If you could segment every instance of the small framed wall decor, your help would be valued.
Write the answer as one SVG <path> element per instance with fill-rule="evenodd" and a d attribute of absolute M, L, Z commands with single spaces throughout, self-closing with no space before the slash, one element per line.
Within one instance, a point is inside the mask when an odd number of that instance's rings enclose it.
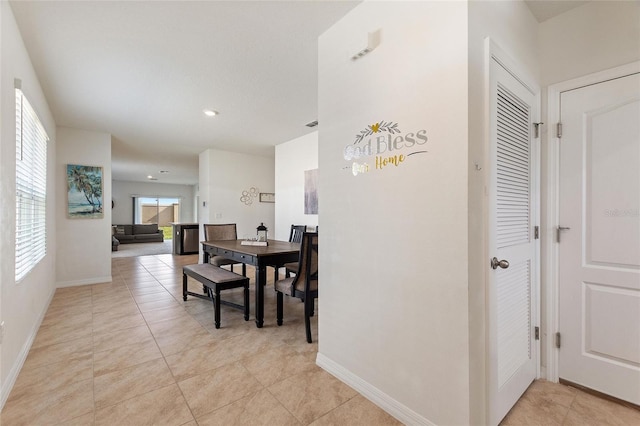
<path fill-rule="evenodd" d="M 100 219 L 104 217 L 103 206 L 103 167 L 99 166 L 92 166 L 67 164 L 67 217 L 71 219 Z"/>
<path fill-rule="evenodd" d="M 317 190 L 318 186 L 318 169 L 313 169 L 304 171 L 304 214 L 318 214 L 318 194 Z"/>
<path fill-rule="evenodd" d="M 265 203 L 275 203 L 275 193 L 260 193 L 259 196 L 259 201 Z"/>

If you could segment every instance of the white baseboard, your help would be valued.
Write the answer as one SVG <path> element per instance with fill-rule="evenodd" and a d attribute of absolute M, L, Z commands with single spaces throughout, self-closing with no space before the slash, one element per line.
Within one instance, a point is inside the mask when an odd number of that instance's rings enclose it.
<path fill-rule="evenodd" d="M 399 402 L 364 380 L 322 354 L 323 353 L 317 353 L 316 364 L 340 380 L 353 388 L 368 399 L 404 424 L 409 425 L 416 425 L 435 426 L 435 424 Z"/>
<path fill-rule="evenodd" d="M 56 282 L 56 288 L 61 288 L 78 286 L 112 282 L 112 276 L 106 276 L 104 277 L 98 277 L 87 279 L 70 281 L 60 282 Z"/>
<path fill-rule="evenodd" d="M 7 400 L 28 355 L 35 338 L 55 293 L 55 288 L 49 294 L 47 302 L 30 332 L 28 337 L 6 378 L 3 382 L 0 394 L 0 410 L 2 410 Z"/>

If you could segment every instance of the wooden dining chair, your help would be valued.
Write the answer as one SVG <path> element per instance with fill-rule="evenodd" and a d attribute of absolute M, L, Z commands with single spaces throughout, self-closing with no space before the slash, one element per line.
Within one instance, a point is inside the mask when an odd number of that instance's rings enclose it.
<path fill-rule="evenodd" d="M 306 232 L 306 225 L 291 225 L 290 235 L 289 238 L 289 242 L 301 243 L 304 232 Z M 284 265 L 285 269 L 285 277 L 290 278 L 291 274 L 296 272 L 298 267 L 298 262 L 292 262 Z"/>
<path fill-rule="evenodd" d="M 234 224 L 203 224 L 205 241 L 222 240 L 237 240 L 237 230 L 235 222 Z M 233 266 L 239 263 L 233 260 L 219 256 L 213 256 L 209 258 L 209 263 L 217 266 L 230 265 L 231 270 L 233 273 Z M 242 275 L 246 277 L 246 266 L 244 263 L 240 263 L 242 265 Z"/>
<path fill-rule="evenodd" d="M 283 322 L 283 295 L 287 295 L 299 298 L 304 302 L 304 312 L 307 343 L 312 343 L 310 319 L 314 314 L 314 308 L 315 300 L 318 296 L 318 234 L 314 232 L 305 232 L 302 239 L 298 267 L 295 277 L 291 277 L 280 280 L 275 283 L 275 287 L 277 294 L 277 323 L 279 327 Z"/>

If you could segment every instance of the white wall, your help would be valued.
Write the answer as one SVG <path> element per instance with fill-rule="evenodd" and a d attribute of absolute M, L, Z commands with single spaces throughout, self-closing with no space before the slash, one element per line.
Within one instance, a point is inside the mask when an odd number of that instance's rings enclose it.
<path fill-rule="evenodd" d="M 8 2 L 2 1 L 0 5 L 1 24 L 0 119 L 2 123 L 0 137 L 0 228 L 3 232 L 0 242 L 0 320 L 5 321 L 5 333 L 0 349 L 0 378 L 1 394 L 0 407 L 3 406 L 29 350 L 55 289 L 56 237 L 56 149 L 56 126 L 23 42 Z M 22 79 L 22 89 L 37 113 L 49 136 L 47 166 L 47 255 L 19 284 L 15 282 L 15 103 L 14 78 Z"/>
<path fill-rule="evenodd" d="M 113 180 L 112 197 L 115 205 L 112 211 L 112 224 L 131 224 L 133 219 L 133 208 L 132 195 L 140 196 L 180 198 L 180 222 L 191 222 L 195 221 L 194 207 L 194 197 L 195 185 L 184 185 L 160 183 L 134 182 Z"/>
<path fill-rule="evenodd" d="M 238 238 L 256 237 L 256 229 L 262 221 L 268 229 L 270 239 L 274 228 L 274 203 L 261 203 L 256 196 L 251 205 L 244 204 L 240 199 L 244 191 L 248 190 L 253 187 L 262 192 L 275 192 L 274 179 L 274 160 L 270 158 L 210 149 L 200 154 L 199 159 L 199 223 L 211 223 L 215 224 L 236 223 L 237 227 Z"/>
<path fill-rule="evenodd" d="M 318 215 L 304 214 L 304 171 L 318 168 L 318 133 L 317 131 L 278 145 L 275 149 L 275 191 L 276 195 L 275 214 L 275 239 L 286 241 L 289 237 L 291 224 L 300 225 L 305 225 L 314 227 L 318 225 Z M 322 203 L 320 196 L 318 203 Z"/>
<path fill-rule="evenodd" d="M 57 128 L 56 182 L 57 246 L 58 253 L 56 269 L 57 287 L 98 283 L 111 281 L 111 211 L 108 200 L 111 200 L 111 135 L 106 133 L 93 132 L 62 127 Z M 66 204 L 67 194 L 66 171 L 67 164 L 74 164 L 103 167 L 103 196 L 105 201 L 104 217 L 99 219 L 67 219 Z"/>
<path fill-rule="evenodd" d="M 322 279 L 319 302 L 319 364 L 352 385 L 406 423 L 469 424 L 469 391 L 467 207 L 467 5 L 463 2 L 363 2 L 319 38 L 319 156 L 321 207 L 319 220 L 322 224 L 320 264 Z M 407 157 L 406 162 L 377 171 L 373 155 L 355 161 L 368 163 L 371 171 L 353 177 L 351 163 L 343 158 L 343 148 L 354 143 L 354 135 L 380 120 L 398 122 L 402 135 L 424 129 L 429 140 L 425 145 L 401 148 L 391 154 L 429 151 Z M 350 57 L 367 46 L 367 33 L 381 28 L 381 44 L 372 52 L 355 62 Z"/>
<path fill-rule="evenodd" d="M 193 186 L 194 190 L 194 193 L 192 203 L 193 221 L 195 222 L 199 222 L 199 217 L 198 215 L 200 192 L 199 184 L 197 184 Z"/>
<path fill-rule="evenodd" d="M 523 1 L 471 1 L 469 5 L 469 148 L 468 172 L 469 176 L 469 223 L 469 295 L 470 379 L 471 397 L 470 406 L 472 422 L 483 425 L 487 420 L 486 368 L 487 360 L 485 356 L 486 348 L 485 312 L 487 259 L 491 258 L 485 250 L 486 225 L 488 221 L 488 208 L 485 193 L 485 184 L 489 167 L 486 161 L 488 144 L 485 126 L 489 112 L 485 109 L 489 102 L 485 98 L 485 38 L 489 37 L 506 52 L 509 57 L 521 67 L 526 75 L 534 81 L 539 82 L 538 24 Z M 480 169 L 476 170 L 476 163 Z"/>
<path fill-rule="evenodd" d="M 622 65 L 638 60 L 640 56 L 640 6 L 635 1 L 592 1 L 540 24 L 540 36 L 542 75 L 543 84 L 548 85 Z"/>

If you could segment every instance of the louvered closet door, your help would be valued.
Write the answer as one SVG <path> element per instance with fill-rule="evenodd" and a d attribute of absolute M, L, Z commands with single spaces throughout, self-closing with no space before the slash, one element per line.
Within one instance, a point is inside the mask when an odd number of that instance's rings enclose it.
<path fill-rule="evenodd" d="M 535 95 L 492 59 L 491 78 L 491 110 L 490 125 L 491 175 L 489 187 L 490 213 L 489 258 L 486 263 L 489 273 L 490 398 L 490 419 L 492 424 L 498 424 L 535 378 L 537 369 L 537 349 L 534 344 L 536 281 L 537 275 L 536 246 L 533 231 L 537 199 L 535 188 L 533 133 L 532 117 L 534 113 Z M 494 269 L 489 263 L 494 256 L 498 261 L 507 260 Z"/>

